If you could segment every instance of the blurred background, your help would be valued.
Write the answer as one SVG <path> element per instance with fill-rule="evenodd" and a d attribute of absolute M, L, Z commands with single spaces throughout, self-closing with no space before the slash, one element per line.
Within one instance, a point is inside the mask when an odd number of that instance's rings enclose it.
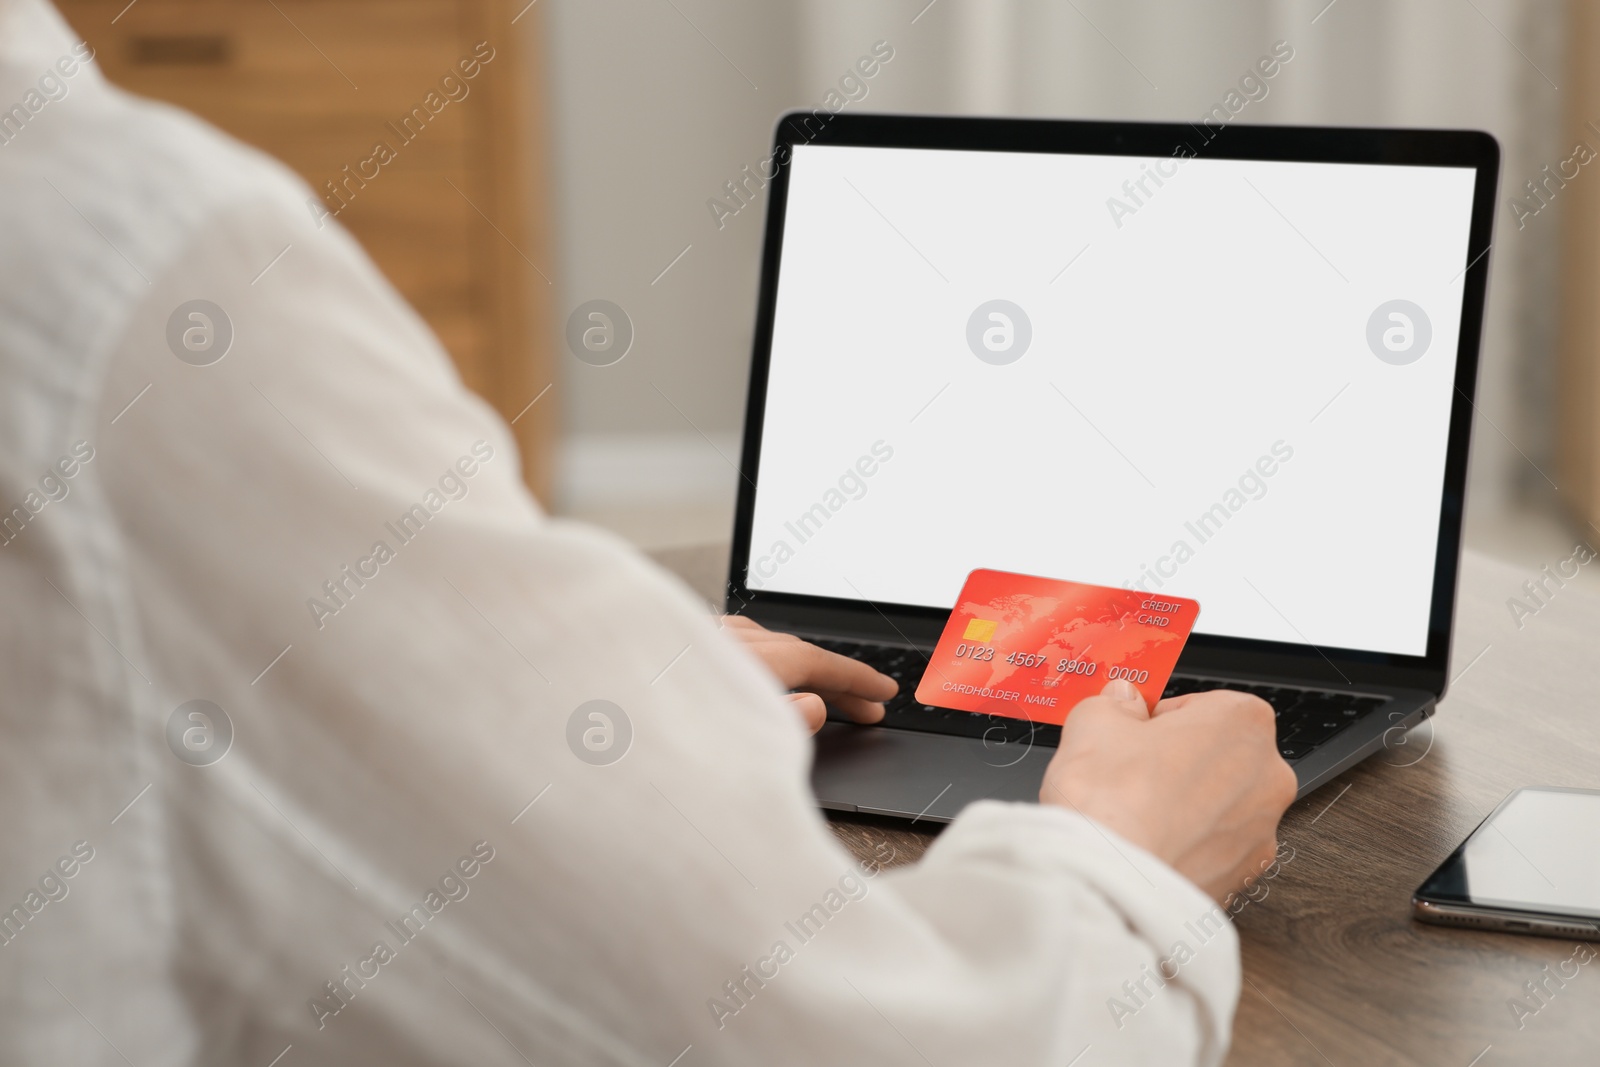
<path fill-rule="evenodd" d="M 758 176 L 776 116 L 788 108 L 1195 121 L 1223 99 L 1257 58 L 1286 41 L 1294 57 L 1236 122 L 1479 127 L 1496 135 L 1504 152 L 1468 507 L 1468 544 L 1535 569 L 1600 536 L 1600 323 L 1592 309 L 1600 278 L 1600 172 L 1600 84 L 1582 61 L 1600 46 L 1596 15 L 1578 0 L 1239 0 L 1177 4 L 1147 0 L 157 0 L 58 0 L 113 81 L 193 110 L 298 170 L 445 341 L 468 383 L 515 423 L 530 483 L 549 509 L 605 524 L 650 550 L 729 537 L 766 196 Z M 611 367 L 581 363 L 565 345 L 566 320 L 576 307 L 595 298 L 616 302 L 634 325 L 632 349 Z M 871 80 L 851 77 L 852 67 L 883 41 L 893 56 Z M 476 54 L 482 69 L 453 89 L 441 79 Z M 1330 522 L 1367 522 L 1329 502 Z M 392 161 L 372 162 L 377 143 L 395 148 Z M 850 286 L 856 265 L 840 263 L 840 286 Z"/>

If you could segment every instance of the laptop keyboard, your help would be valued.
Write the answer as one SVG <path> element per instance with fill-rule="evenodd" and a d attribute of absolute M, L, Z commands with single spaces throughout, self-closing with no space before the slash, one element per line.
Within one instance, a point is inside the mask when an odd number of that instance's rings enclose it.
<path fill-rule="evenodd" d="M 878 726 L 981 739 L 994 746 L 1016 743 L 1054 747 L 1058 744 L 1062 727 L 1001 716 L 983 715 L 919 704 L 913 694 L 927 666 L 927 657 L 915 648 L 816 638 L 815 645 L 860 660 L 898 681 L 901 691 L 886 704 L 886 716 Z M 1279 753 L 1290 762 L 1301 758 L 1386 702 L 1387 698 L 1315 689 L 1173 676 L 1162 695 L 1166 697 L 1220 688 L 1246 692 L 1261 697 L 1275 708 Z M 830 708 L 829 720 L 848 721 L 846 717 Z"/>

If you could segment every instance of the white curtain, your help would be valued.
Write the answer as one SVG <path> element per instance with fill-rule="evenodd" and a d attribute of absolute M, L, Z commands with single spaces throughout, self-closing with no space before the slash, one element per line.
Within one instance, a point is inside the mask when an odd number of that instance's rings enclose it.
<path fill-rule="evenodd" d="M 1502 508 L 1520 495 L 1548 487 L 1531 462 L 1552 471 L 1551 400 L 1560 201 L 1519 230 L 1506 201 L 1543 167 L 1566 158 L 1561 99 L 1564 5 L 1557 0 L 1241 0 L 1227 3 L 1178 3 L 1173 0 L 933 0 L 799 0 L 800 81 L 818 103 L 854 60 L 880 38 L 892 43 L 896 58 L 871 82 L 869 95 L 852 108 L 875 110 L 1093 118 L 1196 120 L 1227 93 L 1252 64 L 1281 39 L 1294 48 L 1294 57 L 1236 122 L 1475 127 L 1494 133 L 1504 152 L 1470 498 L 1476 507 Z"/>

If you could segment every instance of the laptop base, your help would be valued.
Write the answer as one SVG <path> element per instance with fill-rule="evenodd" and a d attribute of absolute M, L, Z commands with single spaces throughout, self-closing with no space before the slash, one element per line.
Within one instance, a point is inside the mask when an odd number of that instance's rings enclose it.
<path fill-rule="evenodd" d="M 1024 742 L 989 741 L 897 729 L 828 722 L 817 735 L 811 783 L 822 808 L 907 819 L 914 823 L 947 823 L 969 804 L 982 799 L 1037 802 L 1044 771 L 1056 749 Z M 1370 714 L 1292 764 L 1300 784 L 1296 798 L 1306 796 L 1347 769 L 1386 749 L 1395 763 L 1406 766 L 1424 757 L 1432 737 L 1420 743 L 1406 739 L 1406 731 L 1431 716 L 1435 706 L 1433 695 L 1417 691 L 1397 691 L 1380 711 Z"/>

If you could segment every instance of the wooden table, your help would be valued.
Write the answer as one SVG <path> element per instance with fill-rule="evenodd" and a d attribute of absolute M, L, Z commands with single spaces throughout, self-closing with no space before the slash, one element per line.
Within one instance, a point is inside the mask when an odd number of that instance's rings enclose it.
<path fill-rule="evenodd" d="M 1600 600 L 1572 585 L 1558 590 L 1519 628 L 1507 602 L 1522 593 L 1529 574 L 1469 552 L 1463 568 L 1450 691 L 1434 719 L 1406 735 L 1394 735 L 1389 749 L 1294 805 L 1283 819 L 1279 838 L 1295 850 L 1262 899 L 1243 908 L 1236 920 L 1242 943 L 1245 981 L 1229 1064 L 1440 1065 L 1600 1064 L 1600 958 L 1582 967 L 1518 1025 L 1511 999 L 1538 1006 L 1523 987 L 1573 955 L 1577 942 L 1460 930 L 1414 923 L 1409 896 L 1417 885 L 1508 792 L 1522 785 L 1600 786 Z M 902 822 L 845 816 L 833 820 L 838 836 L 863 859 L 886 837 L 903 863 L 918 859 L 938 831 L 907 830 Z M 717 606 L 726 573 L 724 546 L 658 552 L 657 558 Z"/>

